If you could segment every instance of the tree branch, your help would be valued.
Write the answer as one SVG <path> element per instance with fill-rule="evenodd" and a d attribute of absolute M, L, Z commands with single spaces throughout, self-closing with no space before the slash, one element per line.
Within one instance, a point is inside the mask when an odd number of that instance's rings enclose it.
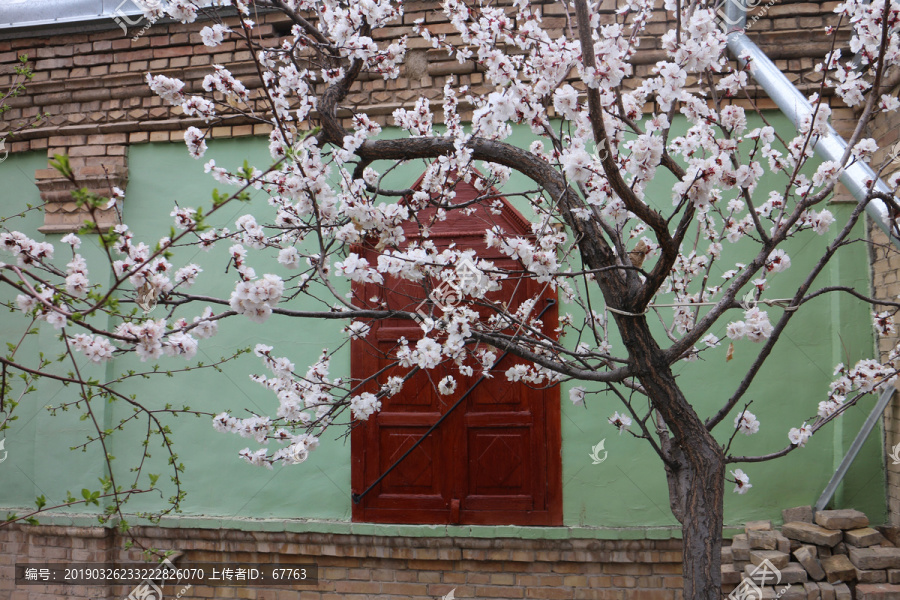
<path fill-rule="evenodd" d="M 596 145 L 603 148 L 601 159 L 605 173 L 613 189 L 629 210 L 650 227 L 654 232 L 660 245 L 661 256 L 635 297 L 631 298 L 627 310 L 638 313 L 649 303 L 653 295 L 670 271 L 678 255 L 678 247 L 669 233 L 666 221 L 661 215 L 639 199 L 624 181 L 615 160 L 603 119 L 603 109 L 599 90 L 587 86 L 587 93 L 590 118 Z M 596 68 L 596 61 L 590 24 L 591 20 L 586 0 L 575 0 L 576 17 L 583 62 L 585 68 Z"/>

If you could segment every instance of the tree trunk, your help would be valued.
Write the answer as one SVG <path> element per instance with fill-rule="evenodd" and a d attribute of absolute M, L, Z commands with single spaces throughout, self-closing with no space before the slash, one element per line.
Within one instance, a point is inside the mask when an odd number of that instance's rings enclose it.
<path fill-rule="evenodd" d="M 655 342 L 645 318 L 618 315 L 619 329 L 630 354 L 630 362 L 653 407 L 664 421 L 661 445 L 667 461 L 666 468 L 670 493 L 670 503 L 673 513 L 682 524 L 683 552 L 684 600 L 721 600 L 721 552 L 725 463 L 724 452 L 681 391 L 671 370 L 668 358 Z"/>
<path fill-rule="evenodd" d="M 673 509 L 677 503 L 680 509 L 680 519 L 682 523 L 684 595 L 684 600 L 718 600 L 722 599 L 721 580 L 721 553 L 723 522 L 724 471 L 725 465 L 721 450 L 712 439 L 713 446 L 709 447 L 701 441 L 692 447 L 690 452 L 684 452 L 682 466 L 668 476 L 677 478 L 676 485 L 669 488 L 676 494 L 672 499 Z"/>

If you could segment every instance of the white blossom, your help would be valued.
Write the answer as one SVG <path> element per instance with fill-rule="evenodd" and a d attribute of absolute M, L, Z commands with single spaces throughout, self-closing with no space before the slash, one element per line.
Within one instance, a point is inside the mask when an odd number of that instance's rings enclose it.
<path fill-rule="evenodd" d="M 294 246 L 280 249 L 277 259 L 278 263 L 289 269 L 297 269 L 299 266 L 300 257 L 299 253 Z"/>
<path fill-rule="evenodd" d="M 195 264 L 190 264 L 177 270 L 175 274 L 175 281 L 177 285 L 180 285 L 184 288 L 189 288 L 196 283 L 196 277 L 204 270 Z"/>
<path fill-rule="evenodd" d="M 34 297 L 30 295 L 18 294 L 16 297 L 16 304 L 19 310 L 25 313 L 30 313 L 38 304 L 38 300 Z"/>
<path fill-rule="evenodd" d="M 73 249 L 78 249 L 81 244 L 81 240 L 78 236 L 73 233 L 70 233 L 61 238 L 61 242 L 71 245 Z"/>
<path fill-rule="evenodd" d="M 744 494 L 753 486 L 749 482 L 749 477 L 740 469 L 736 469 L 730 472 L 735 480 L 735 485 L 734 492 L 740 494 Z"/>
<path fill-rule="evenodd" d="M 177 79 L 167 77 L 163 75 L 158 75 L 154 76 L 147 72 L 146 80 L 152 91 L 158 95 L 165 101 L 174 106 L 180 104 L 183 100 L 183 96 L 181 91 L 184 86 L 183 82 Z"/>
<path fill-rule="evenodd" d="M 894 321 L 894 315 L 888 311 L 884 311 L 877 313 L 873 313 L 873 316 L 875 329 L 878 335 L 885 336 L 890 335 L 896 332 L 896 329 Z"/>
<path fill-rule="evenodd" d="M 180 356 L 188 360 L 192 359 L 196 355 L 198 344 L 195 338 L 188 334 L 180 332 L 176 332 L 169 335 L 166 339 L 163 345 L 163 349 L 166 355 L 171 356 Z"/>
<path fill-rule="evenodd" d="M 453 377 L 448 375 L 441 379 L 438 385 L 438 390 L 440 394 L 445 395 L 449 395 L 453 394 L 457 387 L 457 382 Z"/>
<path fill-rule="evenodd" d="M 197 324 L 191 331 L 191 332 L 196 338 L 205 339 L 213 337 L 218 332 L 218 321 L 212 320 L 213 312 L 211 307 L 207 306 L 200 316 L 194 317 L 193 322 Z"/>
<path fill-rule="evenodd" d="M 788 436 L 791 444 L 800 447 L 804 447 L 812 433 L 811 428 L 804 422 L 800 428 L 793 428 L 789 431 Z"/>
<path fill-rule="evenodd" d="M 616 411 L 608 420 L 610 424 L 614 425 L 618 430 L 620 435 L 629 428 L 632 423 L 631 418 L 625 415 L 621 415 Z"/>
<path fill-rule="evenodd" d="M 362 339 L 367 336 L 371 329 L 370 325 L 361 321 L 354 321 L 345 328 L 352 339 Z"/>
<path fill-rule="evenodd" d="M 737 430 L 745 435 L 750 435 L 758 433 L 760 424 L 755 415 L 747 410 L 745 410 L 736 417 L 734 423 Z"/>
<path fill-rule="evenodd" d="M 227 26 L 220 24 L 214 24 L 212 27 L 206 26 L 201 29 L 200 34 L 202 41 L 205 46 L 212 47 L 218 46 L 224 40 L 224 34 L 231 31 Z"/>
<path fill-rule="evenodd" d="M 569 398 L 573 405 L 579 406 L 584 404 L 585 394 L 585 388 L 580 386 L 576 386 L 569 390 Z"/>
<path fill-rule="evenodd" d="M 381 403 L 374 394 L 367 392 L 351 397 L 350 404 L 353 416 L 356 420 L 367 420 L 373 414 L 381 409 Z"/>
<path fill-rule="evenodd" d="M 240 281 L 231 295 L 229 304 L 233 310 L 248 317 L 251 321 L 259 323 L 265 322 L 272 313 L 272 307 L 279 302 L 284 290 L 284 284 L 281 278 L 273 274 L 265 274 L 262 279 L 251 281 Z"/>
<path fill-rule="evenodd" d="M 70 338 L 72 348 L 85 354 L 92 362 L 101 363 L 108 361 L 112 359 L 115 348 L 108 339 L 100 335 L 82 334 L 76 334 Z"/>
<path fill-rule="evenodd" d="M 202 131 L 195 127 L 191 126 L 184 132 L 184 138 L 190 154 L 193 158 L 198 159 L 204 155 L 207 148 L 204 135 Z"/>

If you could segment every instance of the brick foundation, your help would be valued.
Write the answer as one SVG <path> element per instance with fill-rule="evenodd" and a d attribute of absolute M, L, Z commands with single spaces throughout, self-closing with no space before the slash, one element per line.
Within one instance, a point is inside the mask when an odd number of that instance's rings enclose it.
<path fill-rule="evenodd" d="M 319 584 L 305 587 L 223 587 L 193 586 L 181 598 L 232 598 L 257 600 L 428 599 L 440 598 L 453 589 L 458 598 L 531 599 L 678 600 L 682 588 L 680 540 L 597 540 L 593 539 L 527 540 L 510 538 L 386 537 L 313 533 L 284 533 L 144 527 L 132 530 L 139 542 L 149 547 L 183 552 L 177 563 L 195 562 L 317 563 L 319 571 Z M 113 530 L 97 527 L 15 526 L 0 528 L 0 598 L 12 600 L 55 600 L 60 597 L 89 600 L 123 599 L 128 596 L 131 586 L 14 586 L 14 563 L 116 563 L 141 561 L 139 549 L 124 550 L 126 538 Z M 167 600 L 179 591 L 164 588 Z"/>

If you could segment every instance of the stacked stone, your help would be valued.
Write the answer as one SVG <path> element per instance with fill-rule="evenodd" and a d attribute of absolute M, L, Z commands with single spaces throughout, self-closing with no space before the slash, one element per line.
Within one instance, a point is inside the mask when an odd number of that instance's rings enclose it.
<path fill-rule="evenodd" d="M 761 590 L 764 600 L 900 600 L 900 548 L 896 547 L 896 528 L 870 528 L 867 516 L 858 510 L 829 510 L 813 512 L 810 506 L 783 510 L 784 523 L 780 531 L 773 528 L 770 521 L 747 522 L 744 534 L 735 535 L 730 546 L 722 549 L 722 568 L 723 591 L 747 598 L 756 598 L 759 594 L 748 586 L 747 579 Z M 766 560 L 777 572 L 768 567 L 760 569 Z"/>

